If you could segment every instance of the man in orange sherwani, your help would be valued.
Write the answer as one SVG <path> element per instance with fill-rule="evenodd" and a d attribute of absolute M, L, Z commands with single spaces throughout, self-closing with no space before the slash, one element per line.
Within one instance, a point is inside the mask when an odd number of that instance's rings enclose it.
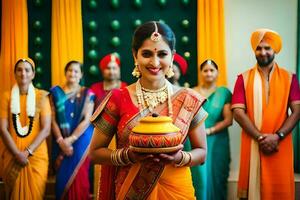
<path fill-rule="evenodd" d="M 294 187 L 293 156 L 293 147 L 291 131 L 299 120 L 300 116 L 300 95 L 299 86 L 296 75 L 278 66 L 274 59 L 276 54 L 281 50 L 282 43 L 280 35 L 274 31 L 267 29 L 259 29 L 252 33 L 251 40 L 251 45 L 256 57 L 257 64 L 247 71 L 239 75 L 236 82 L 232 99 L 232 107 L 235 120 L 239 123 L 242 128 L 241 155 L 239 180 L 238 183 L 238 197 L 253 200 L 294 200 L 295 196 Z M 287 114 L 290 107 L 291 115 Z"/>

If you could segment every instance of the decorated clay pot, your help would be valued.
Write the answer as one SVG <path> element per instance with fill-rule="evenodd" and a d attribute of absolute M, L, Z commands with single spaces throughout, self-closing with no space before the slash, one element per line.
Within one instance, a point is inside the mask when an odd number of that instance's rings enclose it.
<path fill-rule="evenodd" d="M 145 153 L 165 153 L 175 151 L 177 150 L 181 142 L 182 136 L 179 128 L 175 126 L 172 122 L 172 118 L 165 116 L 152 115 L 145 117 L 140 120 L 138 125 L 133 128 L 131 133 L 129 136 L 129 143 L 131 147 L 135 151 Z"/>

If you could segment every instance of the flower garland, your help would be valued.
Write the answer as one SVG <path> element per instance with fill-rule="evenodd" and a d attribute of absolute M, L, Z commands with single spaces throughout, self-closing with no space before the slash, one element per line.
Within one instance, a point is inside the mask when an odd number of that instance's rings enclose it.
<path fill-rule="evenodd" d="M 26 100 L 26 112 L 29 119 L 29 126 L 25 125 L 27 126 L 22 127 L 20 120 L 20 92 L 19 87 L 16 83 L 13 87 L 11 91 L 11 103 L 10 108 L 12 115 L 13 125 L 16 132 L 18 136 L 23 137 L 27 137 L 25 136 L 29 135 L 32 130 L 33 123 L 35 114 L 36 103 L 36 99 L 35 90 L 33 84 L 31 83 L 28 88 L 28 92 Z"/>

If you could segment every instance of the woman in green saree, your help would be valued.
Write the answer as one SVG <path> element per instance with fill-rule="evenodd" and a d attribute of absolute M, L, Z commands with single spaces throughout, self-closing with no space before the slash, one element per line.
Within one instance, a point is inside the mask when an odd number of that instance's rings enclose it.
<path fill-rule="evenodd" d="M 196 166 L 191 169 L 197 198 L 202 199 L 212 200 L 227 199 L 227 179 L 229 175 L 230 156 L 230 152 L 228 128 L 232 123 L 232 113 L 230 109 L 231 96 L 232 96 L 231 92 L 225 87 L 217 87 L 216 82 L 218 75 L 218 65 L 212 60 L 205 60 L 200 66 L 200 70 L 202 83 L 193 89 L 208 99 L 207 100 L 203 107 L 209 114 L 209 115 L 205 122 L 207 137 L 207 159 L 205 164 L 201 166 Z M 188 150 L 188 144 L 185 144 L 185 150 Z"/>

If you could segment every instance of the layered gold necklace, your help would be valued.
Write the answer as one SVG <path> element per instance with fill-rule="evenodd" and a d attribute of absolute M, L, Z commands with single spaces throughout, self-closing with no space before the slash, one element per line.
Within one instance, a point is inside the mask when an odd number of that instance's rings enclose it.
<path fill-rule="evenodd" d="M 164 103 L 167 99 L 168 101 L 168 106 L 169 116 L 172 116 L 173 113 L 172 108 L 171 96 L 173 92 L 173 88 L 171 83 L 170 82 L 166 80 L 166 81 L 163 87 L 156 90 L 152 90 L 145 88 L 141 86 L 140 79 L 136 82 L 136 92 L 139 109 L 142 110 L 148 107 L 151 113 L 158 105 Z"/>

